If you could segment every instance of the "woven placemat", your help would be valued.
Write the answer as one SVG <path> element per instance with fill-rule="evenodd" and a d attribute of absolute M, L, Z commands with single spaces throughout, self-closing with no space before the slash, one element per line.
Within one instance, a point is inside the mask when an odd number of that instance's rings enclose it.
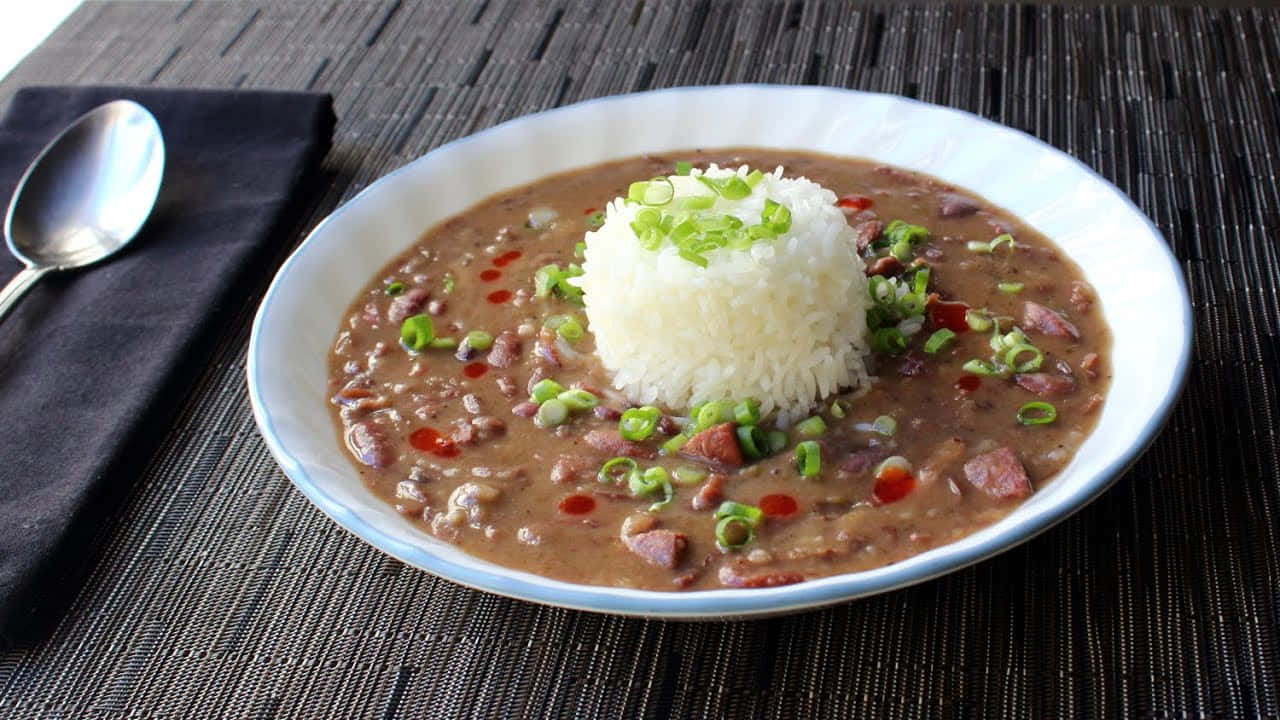
<path fill-rule="evenodd" d="M 586 98 L 662 86 L 732 82 L 814 83 L 891 92 L 972 111 L 1035 135 L 1085 161 L 1125 191 L 1155 220 L 1182 262 L 1194 297 L 1197 354 L 1185 396 L 1152 449 L 1107 494 L 1056 528 L 997 558 L 917 587 L 817 612 L 751 623 L 651 623 L 541 607 L 469 591 L 398 563 L 344 532 L 296 492 L 271 460 L 252 423 L 242 377 L 252 295 L 192 392 L 183 414 L 99 538 L 92 575 L 48 638 L 0 652 L 0 715 L 7 717 L 303 717 L 798 716 L 1277 716 L 1280 712 L 1280 460 L 1276 412 L 1280 379 L 1280 269 L 1275 234 L 1280 224 L 1280 12 L 1245 10 L 910 6 L 696 1 L 414 3 L 395 2 L 91 3 L 84 6 L 0 86 L 0 105 L 23 84 L 70 82 L 320 89 L 335 93 L 340 120 L 325 182 L 297 236 L 375 178 L 442 143 L 509 118 Z"/>

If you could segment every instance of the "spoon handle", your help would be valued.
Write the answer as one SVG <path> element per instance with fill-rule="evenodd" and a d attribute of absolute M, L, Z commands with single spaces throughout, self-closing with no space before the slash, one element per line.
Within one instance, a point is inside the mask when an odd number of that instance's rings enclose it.
<path fill-rule="evenodd" d="M 31 286 L 42 276 L 51 269 L 46 267 L 38 268 L 27 267 L 21 270 L 0 292 L 0 321 L 2 321 L 12 307 Z"/>

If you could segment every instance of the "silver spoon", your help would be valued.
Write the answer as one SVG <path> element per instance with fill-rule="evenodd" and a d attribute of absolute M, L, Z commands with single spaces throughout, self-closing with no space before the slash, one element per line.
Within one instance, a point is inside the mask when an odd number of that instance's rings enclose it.
<path fill-rule="evenodd" d="M 148 110 L 133 101 L 117 100 L 100 106 L 82 116 L 47 145 L 27 169 L 14 192 L 5 218 L 4 233 L 9 251 L 26 265 L 0 292 L 0 320 L 39 278 L 50 271 L 80 268 L 105 259 L 128 244 L 139 231 L 154 207 L 163 174 L 165 149 L 158 123 Z"/>

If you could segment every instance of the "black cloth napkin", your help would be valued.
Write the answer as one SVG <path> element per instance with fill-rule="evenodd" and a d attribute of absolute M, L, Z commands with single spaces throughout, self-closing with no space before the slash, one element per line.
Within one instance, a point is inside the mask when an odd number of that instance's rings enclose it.
<path fill-rule="evenodd" d="M 132 245 L 111 260 L 77 273 L 46 275 L 0 325 L 0 629 L 5 637 L 19 636 L 72 594 L 95 551 L 88 543 L 161 439 L 178 406 L 213 351 L 218 330 L 243 303 L 243 296 L 283 249 L 307 189 L 331 143 L 335 119 L 330 95 L 303 93 L 107 87 L 31 87 L 17 91 L 0 123 L 0 197 L 6 205 L 21 175 L 43 146 L 76 118 L 101 103 L 120 98 L 134 99 L 155 114 L 165 139 L 166 159 L 162 189 L 152 216 Z M 0 283 L 21 269 L 18 261 L 0 252 Z"/>

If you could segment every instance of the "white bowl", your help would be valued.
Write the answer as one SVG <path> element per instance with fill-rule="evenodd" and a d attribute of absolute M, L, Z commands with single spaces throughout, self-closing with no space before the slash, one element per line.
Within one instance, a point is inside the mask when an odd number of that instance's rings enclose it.
<path fill-rule="evenodd" d="M 1082 507 L 1109 486 L 1153 440 L 1181 389 L 1190 356 L 1190 304 L 1182 275 L 1162 236 L 1126 196 L 1075 159 L 1027 135 L 959 111 L 888 95 L 811 87 L 723 86 L 673 89 L 604 98 L 517 119 L 441 147 L 377 181 L 324 220 L 280 269 L 255 318 L 248 356 L 248 386 L 257 424 L 272 454 L 299 489 L 341 526 L 404 562 L 467 586 L 529 601 L 602 612 L 670 618 L 714 618 L 775 614 L 830 604 L 917 583 L 976 562 L 1031 538 Z M 370 277 L 432 226 L 495 193 L 556 172 L 645 153 L 735 146 L 801 149 L 869 159 L 927 173 L 970 190 L 1013 212 L 1059 245 L 1083 269 L 1114 332 L 1112 386 L 1097 427 L 1063 473 L 1001 521 L 970 536 L 887 567 L 769 589 L 657 592 L 572 584 L 498 566 L 473 557 L 422 532 L 365 489 L 336 438 L 325 396 L 328 352 L 346 308 Z"/>

